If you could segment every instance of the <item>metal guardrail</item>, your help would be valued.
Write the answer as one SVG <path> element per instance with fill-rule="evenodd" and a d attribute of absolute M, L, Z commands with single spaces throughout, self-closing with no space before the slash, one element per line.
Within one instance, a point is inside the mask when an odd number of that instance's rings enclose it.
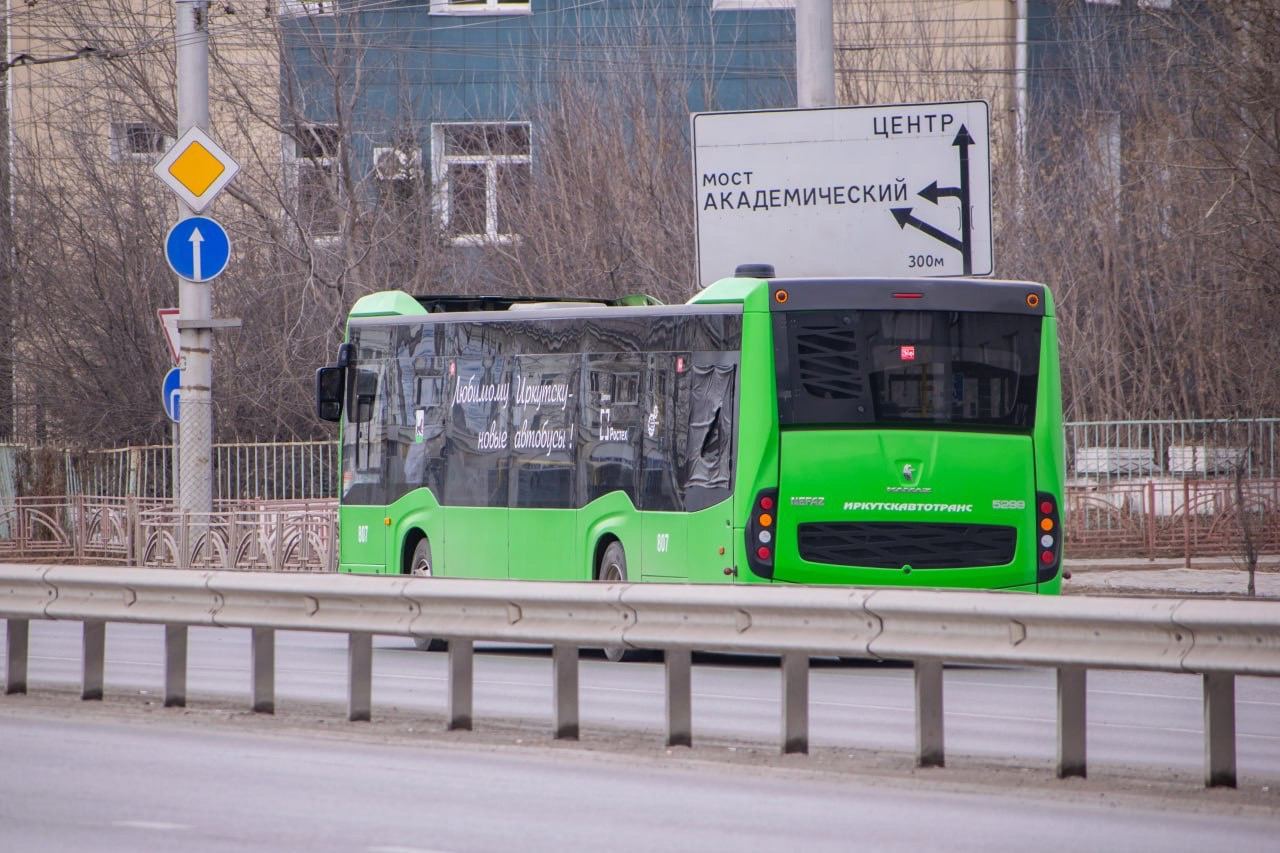
<path fill-rule="evenodd" d="M 911 660 L 914 666 L 916 761 L 921 767 L 944 764 L 943 662 L 1048 667 L 1057 671 L 1058 776 L 1086 775 L 1086 671 L 1100 668 L 1201 674 L 1205 710 L 1206 786 L 1236 786 L 1235 676 L 1280 676 L 1280 602 L 1120 598 L 1040 598 L 1014 594 L 911 590 L 485 581 L 333 575 L 287 577 L 263 573 L 125 569 L 72 566 L 0 565 L 0 617 L 7 619 L 6 694 L 26 692 L 30 619 L 83 621 L 83 699 L 102 698 L 106 622 L 165 624 L 165 705 L 185 705 L 188 626 L 248 628 L 252 631 L 252 708 L 274 711 L 274 632 L 281 629 L 348 633 L 348 717 L 355 721 L 371 717 L 372 635 L 448 639 L 447 727 L 472 728 L 473 648 L 477 640 L 550 644 L 553 648 L 554 735 L 558 738 L 578 737 L 578 650 L 586 646 L 663 650 L 666 676 L 666 738 L 668 745 L 691 745 L 691 667 L 693 650 L 782 654 L 782 751 L 808 752 L 808 660 L 814 655 Z"/>

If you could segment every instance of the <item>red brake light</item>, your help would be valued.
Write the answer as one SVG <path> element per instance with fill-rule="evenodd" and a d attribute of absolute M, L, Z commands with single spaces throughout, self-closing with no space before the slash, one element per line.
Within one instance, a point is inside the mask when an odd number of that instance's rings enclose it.
<path fill-rule="evenodd" d="M 1048 501 L 1042 501 L 1039 506 L 1040 512 L 1045 515 L 1051 515 L 1053 512 L 1053 505 Z"/>
<path fill-rule="evenodd" d="M 770 557 L 770 549 L 764 546 L 760 546 L 757 550 L 757 555 L 759 559 L 767 561 Z"/>
<path fill-rule="evenodd" d="M 760 499 L 760 509 L 766 511 L 772 509 L 774 505 L 773 498 L 766 496 Z"/>
<path fill-rule="evenodd" d="M 924 294 L 921 292 L 896 292 L 892 296 L 897 299 L 922 299 Z"/>

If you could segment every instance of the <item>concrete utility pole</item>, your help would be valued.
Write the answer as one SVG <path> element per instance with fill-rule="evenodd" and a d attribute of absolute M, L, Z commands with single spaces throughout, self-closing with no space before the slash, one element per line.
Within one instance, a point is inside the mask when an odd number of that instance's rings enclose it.
<path fill-rule="evenodd" d="M 833 0 L 796 0 L 795 16 L 796 36 L 797 103 L 800 108 L 830 106 L 836 105 L 834 72 L 833 19 Z"/>
<path fill-rule="evenodd" d="M 0 442 L 16 438 L 17 419 L 14 382 L 16 350 L 14 315 L 17 307 L 16 287 L 13 280 L 16 273 L 13 216 L 12 166 L 13 162 L 10 87 L 12 73 L 9 63 L 11 53 L 10 30 L 11 4 L 7 1 L 0 13 L 0 47 L 4 52 L 0 59 Z"/>
<path fill-rule="evenodd" d="M 208 513 L 212 511 L 212 436 L 211 365 L 212 329 L 187 327 L 183 321 L 208 320 L 212 315 L 211 285 L 179 278 L 179 327 L 181 375 L 178 474 L 179 493 L 176 497 L 181 512 Z M 209 123 L 208 90 L 208 0 L 176 0 L 177 104 L 177 133 L 179 137 L 194 126 L 207 131 Z M 179 200 L 179 220 L 196 215 L 189 206 Z"/>

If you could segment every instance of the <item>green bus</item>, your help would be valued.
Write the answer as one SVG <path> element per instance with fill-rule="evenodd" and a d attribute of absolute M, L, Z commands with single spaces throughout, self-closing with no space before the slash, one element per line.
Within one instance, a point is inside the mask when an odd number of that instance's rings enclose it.
<path fill-rule="evenodd" d="M 423 297 L 388 290 L 357 301 L 337 363 L 316 372 L 318 416 L 341 423 L 340 571 L 481 578 L 958 587 L 1057 593 L 1061 584 L 1064 448 L 1057 337 L 1051 294 L 1043 284 L 975 279 L 777 279 L 767 265 L 747 265 L 678 306 L 559 300 Z"/>

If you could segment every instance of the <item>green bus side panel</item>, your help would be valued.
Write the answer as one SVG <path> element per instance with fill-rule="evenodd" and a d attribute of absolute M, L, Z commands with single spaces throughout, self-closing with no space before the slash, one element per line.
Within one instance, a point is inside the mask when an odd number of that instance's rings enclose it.
<path fill-rule="evenodd" d="M 445 506 L 444 510 L 446 537 L 442 576 L 499 579 L 508 577 L 509 551 L 508 509 L 504 507 L 461 507 Z"/>
<path fill-rule="evenodd" d="M 1037 490 L 1053 494 L 1059 508 L 1060 527 L 1059 535 L 1063 535 L 1069 523 L 1065 501 L 1065 439 L 1062 415 L 1061 371 L 1056 319 L 1047 316 L 1042 329 L 1041 372 L 1038 385 L 1036 426 L 1033 437 L 1035 445 L 1035 475 Z M 1056 595 L 1061 589 L 1062 580 L 1060 571 L 1053 580 L 1040 585 L 1039 592 Z"/>
<path fill-rule="evenodd" d="M 594 578 L 596 553 L 599 545 L 606 537 L 617 538 L 623 545 L 627 563 L 628 581 L 640 580 L 643 574 L 642 541 L 642 525 L 641 516 L 625 493 L 615 492 L 600 497 L 578 511 L 576 542 L 581 543 L 578 574 L 570 575 L 568 579 L 590 580 Z"/>
<path fill-rule="evenodd" d="M 732 576 L 724 571 L 733 567 L 733 546 L 734 530 L 732 521 L 733 501 L 729 500 L 715 506 L 688 515 L 687 561 L 689 581 L 701 583 L 725 583 L 733 580 Z"/>
<path fill-rule="evenodd" d="M 376 506 L 343 505 L 340 510 L 339 549 L 339 561 L 341 570 L 358 573 L 383 573 L 388 561 L 386 513 L 385 508 Z"/>
<path fill-rule="evenodd" d="M 508 576 L 514 579 L 544 580 L 585 579 L 581 574 L 579 555 L 582 549 L 577 533 L 579 511 L 571 509 L 535 509 L 521 508 L 508 510 L 509 549 Z"/>
<path fill-rule="evenodd" d="M 692 560 L 688 547 L 689 515 L 682 512 L 641 511 L 642 536 L 641 551 L 644 578 L 671 581 L 687 580 Z"/>
<path fill-rule="evenodd" d="M 433 576 L 446 576 L 444 561 L 446 545 L 444 514 L 433 493 L 427 489 L 417 489 L 399 499 L 386 509 L 386 516 L 392 519 L 390 538 L 387 544 L 387 571 L 392 574 L 400 572 L 411 553 L 411 540 L 417 538 L 417 533 L 425 534 L 431 547 Z"/>
<path fill-rule="evenodd" d="M 745 524 L 754 504 L 756 494 L 762 489 L 777 488 L 779 483 L 779 434 L 771 317 L 766 310 L 744 312 L 739 397 L 737 466 L 734 487 L 733 528 L 730 532 L 732 562 L 725 565 L 736 567 L 735 581 L 739 583 L 770 582 L 754 574 L 747 563 L 745 548 Z"/>

